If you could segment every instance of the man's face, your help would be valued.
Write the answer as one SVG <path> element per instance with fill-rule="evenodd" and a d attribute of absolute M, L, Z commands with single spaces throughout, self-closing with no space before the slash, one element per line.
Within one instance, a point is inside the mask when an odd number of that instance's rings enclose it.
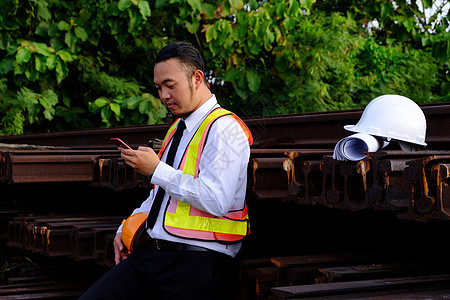
<path fill-rule="evenodd" d="M 192 77 L 188 79 L 185 71 L 177 58 L 171 58 L 171 59 L 157 63 L 154 68 L 154 83 L 159 93 L 159 96 L 164 105 L 176 116 L 186 117 L 193 111 L 196 109 L 198 104 L 193 95 L 194 91 L 192 87 Z"/>

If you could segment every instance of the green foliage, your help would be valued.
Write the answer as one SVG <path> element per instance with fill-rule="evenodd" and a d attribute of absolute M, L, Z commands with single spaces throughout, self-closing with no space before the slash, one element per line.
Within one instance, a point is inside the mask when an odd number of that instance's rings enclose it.
<path fill-rule="evenodd" d="M 102 122 L 109 126 L 140 124 L 155 124 L 166 116 L 167 111 L 166 109 L 157 98 L 145 92 L 142 96 L 135 96 L 127 97 L 120 95 L 112 99 L 101 97 L 90 103 L 89 108 L 92 113 L 96 114 L 100 111 Z"/>
<path fill-rule="evenodd" d="M 136 124 L 144 122 L 152 124 L 162 122 L 166 112 L 157 101 L 147 102 L 147 110 L 140 110 L 141 117 L 137 117 L 131 106 L 126 105 L 129 99 L 138 98 L 145 102 L 150 97 L 142 85 L 137 83 L 132 73 L 120 65 L 128 63 L 127 58 L 136 54 L 142 47 L 127 49 L 128 43 L 138 41 L 151 12 L 150 3 L 144 0 L 114 1 L 61 1 L 39 0 L 22 1 L 2 0 L 0 10 L 0 76 L 2 74 L 0 104 L 0 134 L 20 134 L 28 130 L 57 130 L 128 124 Z M 136 60 L 129 65 L 130 69 L 134 68 L 143 69 L 140 61 Z M 108 107 L 99 107 L 97 99 L 107 99 Z M 144 65 L 148 69 L 149 63 Z"/>
<path fill-rule="evenodd" d="M 20 134 L 26 132 L 163 123 L 168 112 L 158 99 L 153 84 L 153 61 L 158 50 L 171 41 L 187 41 L 200 48 L 211 71 L 207 74 L 213 90 L 222 105 L 242 115 L 265 115 L 343 109 L 361 107 L 380 94 L 394 93 L 405 95 L 420 103 L 450 100 L 450 42 L 449 19 L 442 6 L 428 19 L 416 2 L 380 0 L 338 0 L 334 1 L 314 0 L 219 0 L 156 0 L 75 0 L 71 1 L 49 0 L 0 0 L 0 135 Z M 437 1 L 425 0 L 420 2 L 424 8 L 436 7 Z"/>
<path fill-rule="evenodd" d="M 370 78 L 366 76 L 370 69 L 363 72 L 362 81 L 371 82 L 369 86 L 363 87 L 358 95 L 359 99 L 390 92 L 396 92 L 408 96 L 420 103 L 446 101 L 450 100 L 449 91 L 450 43 L 450 21 L 448 13 L 449 0 L 435 1 L 430 0 L 414 1 L 355 0 L 351 1 L 338 0 L 334 2 L 318 0 L 315 7 L 318 11 L 325 11 L 329 14 L 337 12 L 348 14 L 356 23 L 362 34 L 370 39 L 356 56 L 361 66 L 366 66 L 374 70 L 376 80 L 366 81 Z M 425 8 L 434 14 L 428 15 L 424 13 Z M 370 57 L 365 57 L 362 53 L 366 54 Z M 360 69 L 358 75 L 362 74 Z M 368 62 L 373 58 L 372 63 Z M 376 63 L 381 61 L 381 65 Z"/>
<path fill-rule="evenodd" d="M 372 39 L 368 39 L 361 50 L 357 55 L 357 60 L 360 64 L 357 68 L 357 77 L 360 81 L 359 91 L 357 92 L 358 98 L 364 106 L 372 99 L 381 94 L 401 94 L 412 99 L 420 99 L 424 102 L 432 102 L 434 97 L 432 87 L 437 87 L 439 82 L 439 74 L 435 60 L 429 52 L 424 52 L 414 49 L 405 49 L 397 45 L 383 46 L 377 43 Z"/>

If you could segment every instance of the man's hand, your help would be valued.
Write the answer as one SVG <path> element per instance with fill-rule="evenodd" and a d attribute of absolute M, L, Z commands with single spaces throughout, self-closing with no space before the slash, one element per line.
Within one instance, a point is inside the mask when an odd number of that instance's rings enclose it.
<path fill-rule="evenodd" d="M 160 160 L 159 158 L 152 148 L 140 146 L 137 150 L 131 150 L 120 147 L 118 148 L 121 152 L 121 156 L 125 161 L 125 163 L 134 168 L 138 172 L 146 176 L 151 175 L 155 170 Z"/>
<path fill-rule="evenodd" d="M 115 237 L 113 242 L 115 254 L 115 263 L 117 264 L 121 261 L 128 257 L 128 253 L 127 250 L 123 244 L 122 239 L 122 233 L 118 233 Z"/>

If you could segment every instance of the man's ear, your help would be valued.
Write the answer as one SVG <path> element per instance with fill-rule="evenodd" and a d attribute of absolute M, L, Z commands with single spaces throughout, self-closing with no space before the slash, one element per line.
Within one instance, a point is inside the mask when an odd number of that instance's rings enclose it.
<path fill-rule="evenodd" d="M 204 73 L 200 70 L 196 70 L 193 75 L 193 79 L 192 77 L 193 82 L 193 86 L 197 89 L 203 84 L 205 80 L 204 75 Z"/>

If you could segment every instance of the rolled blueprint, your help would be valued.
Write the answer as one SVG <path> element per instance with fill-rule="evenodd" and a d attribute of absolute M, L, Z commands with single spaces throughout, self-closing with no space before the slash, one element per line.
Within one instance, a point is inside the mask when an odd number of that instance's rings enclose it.
<path fill-rule="evenodd" d="M 389 142 L 380 139 L 368 134 L 357 133 L 342 139 L 336 144 L 333 155 L 333 158 L 342 161 L 358 161 L 365 158 L 364 152 L 375 152 L 389 144 Z"/>

